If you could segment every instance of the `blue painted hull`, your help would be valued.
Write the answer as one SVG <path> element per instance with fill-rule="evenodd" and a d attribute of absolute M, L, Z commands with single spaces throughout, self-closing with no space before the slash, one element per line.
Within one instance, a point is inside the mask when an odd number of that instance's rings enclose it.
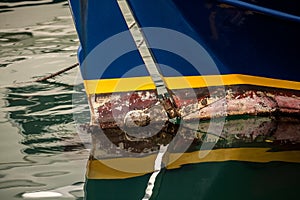
<path fill-rule="evenodd" d="M 300 45 L 300 10 L 297 1 L 290 1 L 283 4 L 278 1 L 269 6 L 265 1 L 256 1 L 259 3 L 243 4 L 238 0 L 224 1 L 215 1 L 193 0 L 188 1 L 180 0 L 127 0 L 141 27 L 159 27 L 174 30 L 189 36 L 201 45 L 215 62 L 220 74 L 241 74 L 300 82 L 300 77 L 297 72 L 300 65 L 299 53 L 298 49 Z M 82 64 L 90 53 L 100 44 L 115 35 L 128 30 L 124 18 L 116 1 L 108 0 L 87 0 L 83 1 L 69 0 L 72 10 L 81 45 L 79 52 L 79 59 Z M 143 65 L 141 57 L 137 51 L 131 51 L 117 58 L 105 68 L 104 73 L 97 73 L 104 66 L 87 65 L 82 65 L 82 75 L 85 80 L 149 76 L 146 69 L 138 70 L 134 74 L 126 73 L 136 66 Z M 162 69 L 163 76 L 171 77 L 180 75 L 184 76 L 215 75 L 215 72 L 206 71 L 202 73 L 185 59 L 166 51 L 153 49 L 153 53 L 156 60 L 159 64 L 170 66 L 178 72 L 177 74 L 172 70 Z M 108 55 L 99 55 L 99 62 Z M 128 45 L 134 45 L 133 41 L 128 41 Z M 127 40 L 132 40 L 129 35 Z M 121 48 L 122 42 L 119 47 L 114 48 Z"/>

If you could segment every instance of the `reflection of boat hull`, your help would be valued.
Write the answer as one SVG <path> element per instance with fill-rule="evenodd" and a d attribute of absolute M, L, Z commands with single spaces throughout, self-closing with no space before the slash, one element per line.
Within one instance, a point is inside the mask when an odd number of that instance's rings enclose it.
<path fill-rule="evenodd" d="M 282 118 L 278 120 L 267 117 L 248 117 L 227 120 L 222 133 L 220 137 L 212 133 L 206 133 L 210 121 L 205 121 L 199 124 L 199 131 L 193 131 L 195 137 L 188 151 L 184 153 L 180 152 L 182 143 L 177 143 L 172 147 L 168 146 L 170 151 L 167 155 L 169 163 L 156 179 L 153 196 L 157 199 L 185 199 L 186 197 L 198 199 L 216 199 L 221 198 L 240 199 L 240 195 L 244 195 L 243 199 L 280 199 L 289 197 L 293 198 L 297 196 L 297 183 L 299 179 L 300 150 L 299 141 L 299 119 Z M 99 131 L 98 127 L 91 131 L 94 147 L 88 162 L 86 175 L 87 179 L 85 189 L 87 199 L 142 199 L 153 169 L 157 154 L 151 152 L 151 148 L 159 148 L 158 144 L 164 142 L 153 139 L 153 141 L 144 141 L 133 142 L 122 136 L 120 129 L 110 128 Z M 215 144 L 214 150 L 197 150 L 202 146 L 211 143 Z M 119 147 L 116 152 L 105 142 L 104 137 L 109 138 L 112 143 Z M 161 140 L 166 140 L 170 137 L 162 137 Z M 232 189 L 238 197 L 232 195 Z M 132 156 L 133 147 L 136 155 Z M 131 155 L 126 157 L 126 151 Z M 186 132 L 184 136 L 191 135 Z M 117 193 L 114 191 L 119 188 Z"/>
<path fill-rule="evenodd" d="M 100 159 L 108 157 L 112 157 L 120 155 L 119 149 L 110 148 L 110 143 L 132 152 L 139 153 L 150 153 L 159 149 L 159 144 L 168 144 L 179 134 L 182 140 L 192 140 L 190 150 L 192 151 L 196 150 L 204 143 L 210 142 L 215 143 L 214 149 L 225 148 L 245 147 L 272 148 L 279 150 L 290 150 L 297 149 L 300 141 L 300 130 L 299 119 L 286 117 L 282 118 L 264 117 L 249 117 L 245 116 L 235 119 L 227 119 L 224 125 L 222 121 L 211 122 L 209 119 L 208 121 L 186 123 L 180 127 L 171 123 L 167 123 L 162 126 L 159 124 L 151 126 L 151 129 L 157 129 L 157 133 L 151 136 L 151 131 L 143 128 L 144 136 L 134 139 L 134 135 L 139 136 L 141 131 L 140 127 L 124 128 L 120 127 L 100 128 L 98 126 L 82 125 L 82 132 L 92 135 L 93 142 L 100 148 L 95 148 L 91 155 L 96 159 Z M 168 148 L 172 152 L 183 152 L 180 143 Z M 220 134 L 218 129 L 214 130 L 217 132 L 207 132 L 212 124 L 216 127 L 222 126 L 222 130 Z M 98 149 L 102 154 L 97 153 Z M 146 135 L 148 130 L 148 135 Z"/>
<path fill-rule="evenodd" d="M 273 161 L 289 162 L 300 163 L 300 157 L 299 147 L 300 137 L 299 120 L 288 118 L 273 119 L 268 117 L 248 117 L 244 118 L 227 120 L 221 134 L 215 133 L 207 133 L 210 123 L 209 121 L 203 121 L 198 126 L 198 130 L 191 130 L 188 126 L 195 127 L 187 123 L 187 127 L 180 129 L 181 139 L 175 138 L 178 142 L 168 148 L 169 153 L 168 157 L 169 161 L 168 169 L 178 168 L 183 165 L 207 162 L 238 161 L 265 163 Z M 175 136 L 163 129 L 158 134 L 153 137 L 149 137 L 138 141 L 133 141 L 126 137 L 126 133 L 118 128 L 98 129 L 100 128 L 88 126 L 87 133 L 92 134 L 94 148 L 91 152 L 91 157 L 88 166 L 87 177 L 93 179 L 116 179 L 140 176 L 153 171 L 153 165 L 156 155 L 152 153 L 159 149 L 159 144 L 169 143 Z M 213 150 L 202 148 L 206 145 L 208 146 L 213 143 Z M 119 148 L 112 148 L 110 144 L 115 144 Z M 186 151 L 185 146 L 187 142 L 190 146 Z M 109 138 L 109 142 L 104 138 Z M 119 170 L 117 166 L 122 166 Z M 132 128 L 130 133 L 134 132 Z"/>
<path fill-rule="evenodd" d="M 241 198 L 246 200 L 281 199 L 295 199 L 298 195 L 298 191 L 299 173 L 296 172 L 299 170 L 299 164 L 285 163 L 278 162 L 266 163 L 233 162 L 204 163 L 196 165 L 188 165 L 181 169 L 164 171 L 158 178 L 159 184 L 155 186 L 154 191 L 155 199 L 201 199 L 205 200 L 216 199 L 229 199 L 236 200 Z M 88 200 L 97 199 L 142 199 L 150 174 L 133 178 L 118 180 L 95 180 L 91 179 L 87 180 L 85 188 Z"/>
<path fill-rule="evenodd" d="M 268 148 L 230 148 L 226 149 L 222 149 L 212 150 L 203 158 L 199 157 L 200 152 L 198 151 L 187 153 L 182 154 L 179 159 L 172 163 L 167 167 L 168 170 L 180 168 L 184 165 L 191 164 L 207 163 L 233 161 L 262 163 L 277 162 L 296 163 L 300 163 L 299 150 L 287 151 L 273 152 Z M 140 176 L 153 172 L 153 165 L 156 155 L 152 155 L 147 157 L 137 158 L 113 158 L 109 159 L 89 160 L 88 164 L 87 173 L 87 178 L 92 179 L 119 179 L 130 178 Z M 113 166 L 117 166 L 117 163 L 122 164 L 122 170 L 115 169 Z M 142 170 L 143 168 L 144 172 L 133 172 L 134 169 Z M 171 154 L 171 159 L 173 155 L 176 159 L 179 156 L 175 154 Z M 203 151 L 202 153 L 208 153 Z M 123 169 L 129 169 L 127 171 Z"/>
<path fill-rule="evenodd" d="M 220 137 L 213 133 L 207 133 L 210 122 L 205 120 L 198 125 L 199 131 L 192 130 L 187 127 L 177 134 L 184 133 L 182 137 L 191 136 L 187 138 L 180 138 L 174 146 L 169 146 L 167 157 L 169 163 L 166 168 L 159 174 L 155 183 L 154 196 L 158 199 L 182 199 L 195 196 L 196 199 L 212 199 L 221 198 L 218 192 L 222 193 L 222 198 L 239 199 L 232 195 L 233 187 L 236 194 L 247 195 L 242 199 L 280 199 L 289 197 L 293 198 L 297 196 L 297 183 L 299 179 L 300 150 L 299 146 L 300 138 L 299 119 L 286 118 L 252 117 L 237 118 L 227 119 Z M 169 131 L 169 136 L 160 137 L 164 134 L 159 133 L 156 138 L 137 141 L 130 141 L 119 128 L 109 128 L 100 130 L 98 126 L 87 126 L 86 131 L 92 135 L 94 147 L 91 152 L 91 156 L 88 162 L 86 175 L 87 179 L 85 188 L 87 199 L 127 199 L 142 199 L 151 174 L 154 170 L 153 165 L 157 155 L 151 151 L 158 149 L 160 143 L 169 142 L 174 136 Z M 182 146 L 181 141 L 194 140 L 186 153 L 181 152 Z M 214 143 L 214 150 L 198 150 L 206 144 Z M 119 147 L 114 151 L 110 144 L 114 144 Z M 112 141 L 107 144 L 105 137 Z M 121 188 L 116 194 L 115 188 Z M 135 188 L 133 193 L 131 188 Z"/>

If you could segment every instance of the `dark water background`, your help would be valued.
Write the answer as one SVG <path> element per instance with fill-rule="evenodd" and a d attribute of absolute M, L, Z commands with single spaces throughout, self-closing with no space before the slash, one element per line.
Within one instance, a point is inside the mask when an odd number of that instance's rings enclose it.
<path fill-rule="evenodd" d="M 34 80 L 37 77 L 45 76 L 77 62 L 76 53 L 78 46 L 78 41 L 67 2 L 64 0 L 6 1 L 0 0 L 0 132 L 0 200 L 21 199 L 23 193 L 30 192 L 54 190 L 65 191 L 61 199 L 79 199 L 83 198 L 82 185 L 84 178 L 86 161 L 88 157 L 88 151 L 84 149 L 77 135 L 73 121 L 72 108 L 72 101 L 73 87 L 77 69 L 68 72 L 47 83 L 20 83 Z M 58 196 L 52 199 L 60 199 Z"/>

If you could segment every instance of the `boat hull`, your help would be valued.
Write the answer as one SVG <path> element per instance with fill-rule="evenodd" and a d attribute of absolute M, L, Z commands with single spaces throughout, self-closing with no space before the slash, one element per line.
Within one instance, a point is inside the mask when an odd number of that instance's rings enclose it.
<path fill-rule="evenodd" d="M 238 1 L 206 1 L 194 0 L 187 2 L 180 0 L 157 0 L 147 1 L 127 0 L 129 5 L 143 31 L 149 45 L 152 49 L 154 59 L 158 63 L 164 80 L 169 90 L 174 93 L 184 93 L 187 89 L 192 95 L 187 99 L 188 95 L 174 97 L 183 113 L 187 101 L 194 102 L 194 107 L 201 108 L 203 101 L 212 102 L 226 101 L 226 112 L 216 114 L 221 116 L 249 114 L 253 115 L 266 114 L 288 114 L 299 115 L 300 95 L 300 79 L 297 72 L 300 65 L 297 48 L 300 44 L 300 21 L 297 17 L 297 9 L 293 9 L 293 3 L 283 5 L 283 9 L 293 13 L 279 12 L 264 5 L 264 1 L 258 1 L 256 5 L 252 4 L 240 5 Z M 107 105 L 118 107 L 112 98 L 106 102 L 106 98 L 120 95 L 125 98 L 127 102 L 135 96 L 137 102 L 143 102 L 137 93 L 142 92 L 150 93 L 149 100 L 144 97 L 145 102 L 151 101 L 156 102 L 155 93 L 155 86 L 147 70 L 131 36 L 117 1 L 104 0 L 102 1 L 91 0 L 87 1 L 70 1 L 81 45 L 79 52 L 79 58 L 81 65 L 81 72 L 90 101 L 92 109 L 96 111 L 93 122 L 111 123 L 110 115 L 107 110 L 113 111 Z M 148 107 L 154 104 L 130 106 L 120 103 L 121 109 L 125 111 Z M 208 111 L 203 111 L 193 118 L 208 118 L 217 109 L 204 108 Z M 187 37 L 200 46 L 199 51 L 183 38 Z M 220 89 L 224 91 L 221 95 L 215 95 Z M 108 105 L 100 104 L 95 99 L 103 101 Z M 192 56 L 177 50 L 181 48 Z M 265 10 L 259 10 L 261 4 L 265 6 Z M 185 37 L 180 37 L 174 33 L 179 33 Z"/>

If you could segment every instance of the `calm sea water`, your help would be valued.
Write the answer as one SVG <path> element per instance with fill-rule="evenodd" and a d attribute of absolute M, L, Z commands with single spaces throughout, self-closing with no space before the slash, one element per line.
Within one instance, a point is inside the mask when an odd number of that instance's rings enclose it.
<path fill-rule="evenodd" d="M 73 87 L 77 69 L 67 72 L 48 83 L 20 83 L 34 80 L 35 78 L 47 75 L 77 62 L 76 53 L 78 46 L 78 39 L 72 21 L 67 1 L 53 1 L 43 0 L 41 1 L 0 1 L 0 110 L 0 198 L 6 200 L 23 198 L 22 194 L 31 192 L 55 190 L 63 194 L 62 199 L 83 199 L 83 186 L 86 162 L 89 153 L 82 145 L 77 135 L 73 121 L 72 108 L 72 99 Z M 60 199 L 59 196 L 52 199 Z"/>
<path fill-rule="evenodd" d="M 77 133 L 73 119 L 72 99 L 74 83 L 77 75 L 77 68 L 47 82 L 41 83 L 29 82 L 36 78 L 41 77 L 71 65 L 77 62 L 76 52 L 78 45 L 78 41 L 68 6 L 66 1 L 53 0 L 27 1 L 9 1 L 1 0 L 0 6 L 0 109 L 0 198 L 4 200 L 17 199 L 87 199 L 92 200 L 105 199 L 120 199 L 131 200 L 143 198 L 151 174 L 139 175 L 124 179 L 107 179 L 97 180 L 85 178 L 86 168 L 89 152 L 83 145 Z M 183 167 L 170 170 L 162 170 L 156 179 L 152 199 L 205 199 L 209 200 L 220 199 L 295 199 L 299 198 L 298 188 L 300 179 L 299 164 L 284 162 L 275 162 L 263 163 L 230 161 L 224 162 L 211 162 L 191 164 L 187 161 Z M 85 183 L 85 193 L 83 188 Z"/>

